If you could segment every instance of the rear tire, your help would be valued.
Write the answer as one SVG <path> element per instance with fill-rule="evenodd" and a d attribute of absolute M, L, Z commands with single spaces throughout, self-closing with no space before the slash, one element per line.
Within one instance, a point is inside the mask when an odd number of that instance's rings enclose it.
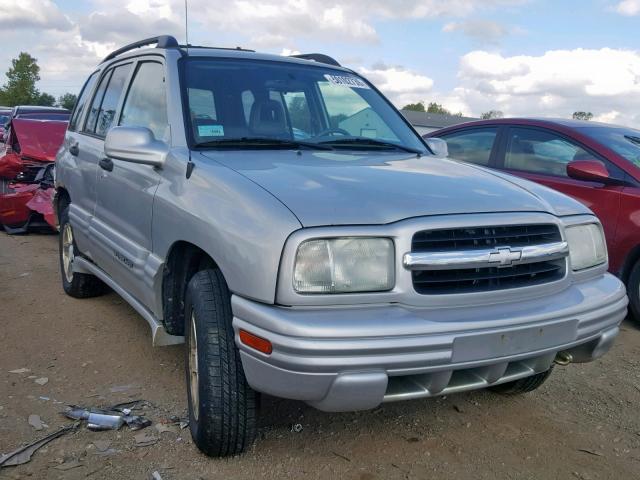
<path fill-rule="evenodd" d="M 489 387 L 493 392 L 505 395 L 516 395 L 531 392 L 539 388 L 546 381 L 553 371 L 553 365 L 549 370 L 527 377 L 514 381 Z"/>
<path fill-rule="evenodd" d="M 186 375 L 190 428 L 194 442 L 203 453 L 213 457 L 231 456 L 244 452 L 254 441 L 256 430 L 257 395 L 248 384 L 245 378 L 238 349 L 235 344 L 229 291 L 221 272 L 215 268 L 197 272 L 188 284 L 185 303 Z"/>
<path fill-rule="evenodd" d="M 640 323 L 640 261 L 636 262 L 636 263 L 631 271 L 627 284 L 627 292 L 629 299 L 629 307 L 632 319 L 637 323 Z"/>
<path fill-rule="evenodd" d="M 65 293 L 75 298 L 88 298 L 98 296 L 103 294 L 109 289 L 102 281 L 93 275 L 89 274 L 82 274 L 73 271 L 73 261 L 76 255 L 80 254 L 75 241 L 72 228 L 68 216 L 69 206 L 68 204 L 61 207 L 59 217 L 60 228 L 59 241 L 59 255 L 62 283 Z"/>

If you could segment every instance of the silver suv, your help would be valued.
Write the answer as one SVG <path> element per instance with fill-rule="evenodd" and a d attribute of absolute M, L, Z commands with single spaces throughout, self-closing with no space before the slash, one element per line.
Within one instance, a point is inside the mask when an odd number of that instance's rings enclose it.
<path fill-rule="evenodd" d="M 57 160 L 56 201 L 60 230 L 60 260 L 64 290 L 75 298 L 94 296 L 110 287 L 128 301 L 150 325 L 155 346 L 186 342 L 186 374 L 191 433 L 199 449 L 212 456 L 233 455 L 249 447 L 255 435 L 258 392 L 302 401 L 327 412 L 371 409 L 385 402 L 430 397 L 486 387 L 508 394 L 532 391 L 543 383 L 556 363 L 592 361 L 610 349 L 626 311 L 627 301 L 623 284 L 607 272 L 607 256 L 601 224 L 583 205 L 536 184 L 476 166 L 438 157 L 372 83 L 326 56 L 316 54 L 280 57 L 245 50 L 179 46 L 174 38 L 166 36 L 141 41 L 111 53 L 85 82 Z"/>

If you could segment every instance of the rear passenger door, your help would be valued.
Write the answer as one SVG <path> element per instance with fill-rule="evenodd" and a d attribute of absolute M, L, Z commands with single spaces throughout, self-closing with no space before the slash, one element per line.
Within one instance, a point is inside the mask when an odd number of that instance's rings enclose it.
<path fill-rule="evenodd" d="M 101 76 L 85 115 L 81 118 L 82 122 L 78 127 L 77 143 L 75 149 L 78 166 L 82 174 L 82 180 L 87 183 L 79 190 L 83 193 L 77 196 L 72 193 L 70 217 L 79 248 L 83 253 L 95 260 L 97 243 L 95 236 L 90 230 L 95 210 L 95 205 L 97 197 L 98 163 L 104 157 L 104 138 L 112 123 L 126 84 L 130 75 L 132 62 L 118 64 L 106 69 Z"/>
<path fill-rule="evenodd" d="M 484 166 L 493 166 L 495 162 L 495 147 L 497 143 L 499 128 L 498 126 L 489 126 L 485 127 L 478 127 L 456 131 L 438 136 L 447 142 L 450 158 Z"/>
<path fill-rule="evenodd" d="M 56 173 L 60 182 L 68 191 L 73 192 L 73 201 L 70 214 L 76 240 L 81 251 L 86 255 L 90 255 L 90 246 L 87 238 L 88 222 L 93 212 L 96 196 L 95 190 L 96 184 L 96 170 L 97 164 L 85 161 L 84 155 L 80 155 L 81 151 L 80 146 L 84 142 L 81 133 L 81 121 L 91 102 L 91 95 L 98 80 L 100 72 L 94 72 L 86 81 L 76 102 L 62 146 L 56 161 L 59 166 Z"/>
<path fill-rule="evenodd" d="M 552 130 L 529 127 L 509 127 L 506 133 L 499 157 L 499 166 L 508 172 L 542 184 L 575 198 L 593 211 L 602 222 L 609 248 L 613 245 L 618 221 L 621 186 L 606 185 L 596 182 L 577 180 L 567 176 L 566 165 L 573 160 L 598 160 L 604 163 L 611 174 L 615 177 L 618 168 L 586 147 Z"/>
<path fill-rule="evenodd" d="M 151 227 L 154 196 L 160 180 L 160 174 L 154 167 L 108 158 L 107 167 L 99 169 L 94 226 L 96 237 L 100 243 L 101 266 L 116 282 L 139 300 L 148 305 L 152 295 L 146 275 L 149 270 L 145 268 L 152 250 Z M 117 111 L 112 125 L 143 127 L 149 128 L 157 139 L 170 143 L 167 114 L 164 65 L 158 61 L 141 59 L 133 67 L 134 72 L 128 88 L 124 90 L 122 106 Z"/>

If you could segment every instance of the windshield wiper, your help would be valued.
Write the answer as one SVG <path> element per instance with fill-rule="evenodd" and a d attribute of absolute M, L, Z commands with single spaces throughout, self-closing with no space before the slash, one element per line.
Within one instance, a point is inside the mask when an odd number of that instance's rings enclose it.
<path fill-rule="evenodd" d="M 241 137 L 237 138 L 228 138 L 198 143 L 194 146 L 199 147 L 232 146 L 237 145 L 250 145 L 256 147 L 264 146 L 268 148 L 273 146 L 282 147 L 298 148 L 302 147 L 319 150 L 333 150 L 333 147 L 326 145 L 321 145 L 317 143 L 294 140 L 288 140 L 265 137 Z"/>
<path fill-rule="evenodd" d="M 403 145 L 370 138 L 358 137 L 354 138 L 337 139 L 328 141 L 318 142 L 323 145 L 331 145 L 335 146 L 344 145 L 365 145 L 399 149 L 411 153 L 419 155 L 425 154 L 422 151 L 409 147 Z"/>
<path fill-rule="evenodd" d="M 635 136 L 631 135 L 625 135 L 624 137 L 633 143 L 637 145 L 640 145 L 640 137 Z"/>

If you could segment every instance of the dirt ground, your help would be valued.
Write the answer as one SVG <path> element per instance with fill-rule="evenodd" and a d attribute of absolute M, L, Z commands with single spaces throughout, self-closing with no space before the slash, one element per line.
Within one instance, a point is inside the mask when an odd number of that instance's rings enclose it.
<path fill-rule="evenodd" d="M 136 446 L 135 433 L 125 427 L 118 431 L 90 432 L 83 427 L 52 442 L 37 452 L 28 464 L 0 469 L 0 478 L 69 479 L 148 479 L 155 470 L 164 480 L 179 479 L 333 478 L 362 480 L 435 478 L 442 479 L 640 479 L 640 330 L 628 321 L 623 325 L 622 334 L 612 352 L 598 362 L 559 368 L 539 391 L 519 397 L 505 397 L 482 391 L 428 400 L 389 404 L 372 411 L 343 414 L 321 413 L 302 403 L 263 397 L 259 438 L 253 448 L 243 456 L 221 460 L 207 458 L 194 447 L 187 429 L 159 433 L 154 424 L 173 415 L 186 415 L 182 346 L 152 348 L 148 326 L 122 299 L 113 293 L 96 299 L 78 300 L 65 296 L 60 285 L 57 255 L 57 235 L 8 236 L 0 233 L 0 453 L 7 453 L 72 422 L 59 414 L 66 404 L 101 406 L 136 399 L 148 400 L 152 405 L 142 412 L 155 422 L 144 431 L 157 438 L 157 443 L 143 447 Z M 28 422 L 29 415 L 37 414 L 49 426 L 38 432 Z M 292 423 L 304 426 L 301 432 L 292 431 Z M 45 376 L 49 380 L 43 386 L 35 382 Z M 9 373 L 18 369 L 30 369 L 23 373 Z"/>

